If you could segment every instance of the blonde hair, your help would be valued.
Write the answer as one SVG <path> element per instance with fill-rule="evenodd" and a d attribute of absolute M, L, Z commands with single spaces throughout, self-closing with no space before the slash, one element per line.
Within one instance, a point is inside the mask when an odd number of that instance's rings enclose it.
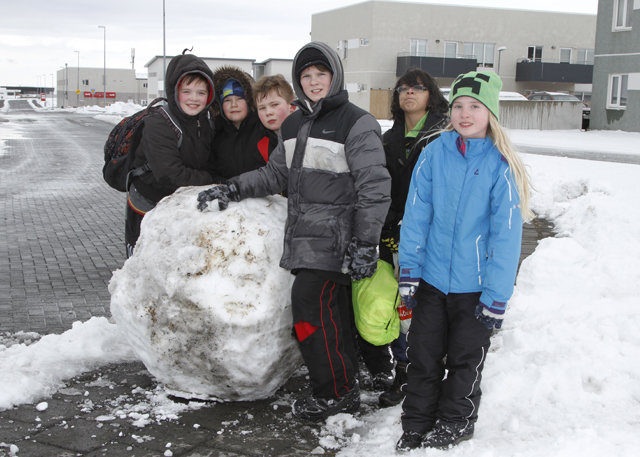
<path fill-rule="evenodd" d="M 535 218 L 535 214 L 530 210 L 530 176 L 519 154 L 516 150 L 503 127 L 501 126 L 493 113 L 490 113 L 487 134 L 491 139 L 498 150 L 506 160 L 509 166 L 511 174 L 516 184 L 520 202 L 520 209 L 523 221 L 527 222 Z M 450 121 L 443 131 L 450 131 L 454 130 L 453 124 Z"/>

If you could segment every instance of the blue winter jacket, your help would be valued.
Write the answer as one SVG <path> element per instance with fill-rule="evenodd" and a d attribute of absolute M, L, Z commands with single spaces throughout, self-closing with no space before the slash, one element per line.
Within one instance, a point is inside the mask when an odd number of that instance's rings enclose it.
<path fill-rule="evenodd" d="M 399 254 L 402 276 L 420 277 L 444 293 L 460 293 L 483 292 L 479 300 L 494 314 L 503 314 L 513 290 L 521 248 L 522 224 L 517 188 L 511 175 L 509 165 L 489 138 L 467 140 L 465 154 L 460 153 L 455 141 L 461 136 L 455 131 L 441 133 L 441 137 L 424 148 L 414 169 L 401 228 Z"/>

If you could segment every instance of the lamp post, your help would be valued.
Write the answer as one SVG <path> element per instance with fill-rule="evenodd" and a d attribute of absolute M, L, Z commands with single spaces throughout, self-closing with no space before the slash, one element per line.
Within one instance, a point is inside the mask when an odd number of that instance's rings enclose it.
<path fill-rule="evenodd" d="M 498 62 L 497 73 L 499 76 L 500 72 L 500 67 L 501 57 L 501 53 L 507 49 L 505 46 L 502 46 L 498 48 L 498 57 L 499 55 Z"/>
<path fill-rule="evenodd" d="M 106 26 L 98 26 L 98 28 L 103 28 L 104 30 L 104 65 L 103 84 L 103 99 L 105 109 L 106 107 Z"/>
<path fill-rule="evenodd" d="M 52 82 L 52 109 L 55 108 L 56 103 L 57 105 L 57 99 L 56 101 L 55 96 L 56 86 L 54 80 L 54 75 L 52 74 L 50 74 Z"/>
<path fill-rule="evenodd" d="M 46 74 L 43 74 L 43 91 L 45 94 L 45 103 L 44 101 L 45 109 L 47 105 L 46 88 Z"/>
<path fill-rule="evenodd" d="M 77 75 L 77 89 L 76 93 L 77 97 L 77 107 L 79 107 L 79 73 L 80 69 L 79 64 L 79 51 L 73 51 L 76 52 L 78 54 L 78 58 Z"/>
<path fill-rule="evenodd" d="M 40 75 L 36 75 L 36 94 L 40 93 L 39 92 L 40 79 Z"/>

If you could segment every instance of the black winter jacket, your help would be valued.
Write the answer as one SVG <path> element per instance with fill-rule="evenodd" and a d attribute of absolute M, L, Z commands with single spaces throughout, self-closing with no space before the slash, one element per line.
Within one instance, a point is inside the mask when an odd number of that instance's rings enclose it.
<path fill-rule="evenodd" d="M 429 111 L 423 127 L 415 139 L 405 138 L 405 121 L 395 121 L 392 128 L 385 132 L 383 136 L 383 143 L 386 160 L 386 166 L 391 176 L 392 181 L 391 196 L 391 204 L 387 215 L 382 233 L 382 238 L 394 238 L 398 243 L 400 230 L 399 224 L 404 215 L 404 211 L 413 171 L 420 154 L 427 144 L 436 139 L 439 135 L 435 133 L 444 128 L 448 121 L 447 115 L 437 112 Z M 381 245 L 380 253 L 382 259 L 392 263 L 390 252 Z M 405 154 L 407 149 L 410 149 L 409 155 Z"/>
<path fill-rule="evenodd" d="M 312 42 L 301 49 L 296 57 L 307 47 L 315 47 L 325 54 L 331 63 L 334 73 L 328 96 L 311 108 L 299 84 L 293 83 L 299 99 L 296 103 L 299 109 L 288 117 L 280 128 L 279 141 L 266 166 L 231 179 L 238 189 L 241 198 L 266 196 L 288 190 L 288 215 L 285 229 L 284 250 L 280 266 L 288 270 L 313 269 L 340 273 L 346 248 L 352 238 L 374 245 L 378 243 L 382 226 L 390 201 L 390 178 L 386 169 L 379 124 L 370 114 L 349 102 L 347 92 L 342 89 L 343 74 L 341 61 L 333 49 L 324 43 Z"/>
<path fill-rule="evenodd" d="M 176 191 L 179 187 L 208 185 L 214 182 L 208 163 L 212 145 L 213 133 L 210 125 L 208 108 L 214 96 L 213 75 L 208 66 L 198 57 L 188 54 L 178 56 L 172 59 L 167 69 L 167 84 L 166 89 L 169 109 L 180 125 L 182 132 L 182 143 L 179 149 L 177 136 L 167 120 L 159 114 L 152 115 L 145 119 L 140 143 L 135 152 L 134 167 L 139 167 L 148 162 L 152 170 L 134 179 L 133 183 L 138 192 L 151 201 L 156 202 Z M 205 109 L 196 116 L 186 115 L 179 106 L 177 88 L 182 77 L 189 73 L 199 73 L 209 81 L 211 97 Z"/>

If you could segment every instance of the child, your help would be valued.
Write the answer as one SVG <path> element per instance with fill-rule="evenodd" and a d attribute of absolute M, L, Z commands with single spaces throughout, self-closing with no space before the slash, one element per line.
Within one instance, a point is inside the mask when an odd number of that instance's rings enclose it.
<path fill-rule="evenodd" d="M 257 107 L 258 116 L 264 127 L 272 131 L 277 135 L 281 126 L 283 121 L 295 110 L 295 106 L 291 105 L 295 97 L 291 86 L 281 74 L 270 76 L 263 76 L 254 84 L 253 88 L 254 100 Z"/>
<path fill-rule="evenodd" d="M 283 255 L 279 264 L 296 275 L 291 294 L 294 332 L 308 370 L 313 393 L 293 403 L 293 414 L 299 418 L 318 421 L 341 412 L 355 412 L 360 406 L 359 384 L 356 377 L 358 365 L 349 322 L 350 305 L 347 290 L 351 279 L 357 280 L 373 275 L 377 266 L 377 246 L 383 222 L 389 206 L 390 178 L 386 169 L 378 122 L 369 114 L 348 101 L 348 92 L 343 89 L 344 75 L 340 58 L 330 46 L 321 42 L 311 42 L 302 47 L 295 57 L 292 70 L 295 92 L 299 98 L 293 103 L 299 108 L 284 121 L 279 132 L 280 141 L 266 166 L 230 179 L 227 184 L 200 192 L 198 209 L 205 209 L 208 202 L 218 198 L 218 208 L 223 209 L 232 201 L 275 194 L 288 189 L 288 217 L 285 229 Z"/>
<path fill-rule="evenodd" d="M 214 73 L 214 83 L 219 90 L 216 97 L 215 114 L 215 131 L 211 161 L 211 167 L 216 170 L 215 182 L 222 183 L 232 177 L 248 171 L 257 169 L 265 165 L 269 159 L 270 154 L 277 144 L 277 134 L 265 128 L 260 121 L 255 109 L 251 77 L 238 67 L 230 66 L 223 66 L 216 69 Z"/>
<path fill-rule="evenodd" d="M 213 136 L 207 109 L 211 104 L 214 92 L 213 75 L 210 69 L 203 60 L 194 55 L 184 54 L 173 58 L 168 66 L 166 74 L 167 81 L 166 88 L 168 108 L 179 123 L 182 131 L 182 142 L 179 149 L 176 134 L 167 120 L 160 113 L 156 113 L 145 119 L 140 142 L 135 151 L 134 168 L 142 167 L 146 162 L 150 167 L 150 171 L 133 179 L 128 194 L 125 227 L 125 238 L 127 258 L 131 256 L 140 233 L 140 226 L 145 213 L 151 210 L 157 202 L 184 186 L 200 186 L 214 183 L 213 174 L 208 165 Z"/>
<path fill-rule="evenodd" d="M 421 152 L 426 145 L 438 138 L 440 130 L 447 125 L 449 104 L 442 94 L 434 78 L 422 70 L 413 68 L 406 71 L 398 80 L 394 88 L 391 108 L 394 124 L 383 136 L 383 141 L 388 169 L 392 179 L 391 204 L 383 230 L 380 248 L 380 258 L 398 268 L 398 243 L 400 239 L 400 229 L 412 174 Z M 396 406 L 405 398 L 401 386 L 406 383 L 406 369 L 408 362 L 406 354 L 406 334 L 401 332 L 398 338 L 390 344 L 396 363 L 393 384 L 379 396 L 380 407 Z"/>
<path fill-rule="evenodd" d="M 520 253 L 523 220 L 530 220 L 528 176 L 523 164 L 498 121 L 501 80 L 495 73 L 471 72 L 456 78 L 450 94 L 451 122 L 439 138 L 424 149 L 414 169 L 403 220 L 399 247 L 400 271 L 399 292 L 408 308 L 413 308 L 413 316 L 408 337 L 408 382 L 404 389 L 406 397 L 403 403 L 402 423 L 404 432 L 397 444 L 397 451 L 408 451 L 419 447 L 444 448 L 472 438 L 479 407 L 481 374 L 493 329 L 501 327 L 507 302 L 512 294 Z"/>

